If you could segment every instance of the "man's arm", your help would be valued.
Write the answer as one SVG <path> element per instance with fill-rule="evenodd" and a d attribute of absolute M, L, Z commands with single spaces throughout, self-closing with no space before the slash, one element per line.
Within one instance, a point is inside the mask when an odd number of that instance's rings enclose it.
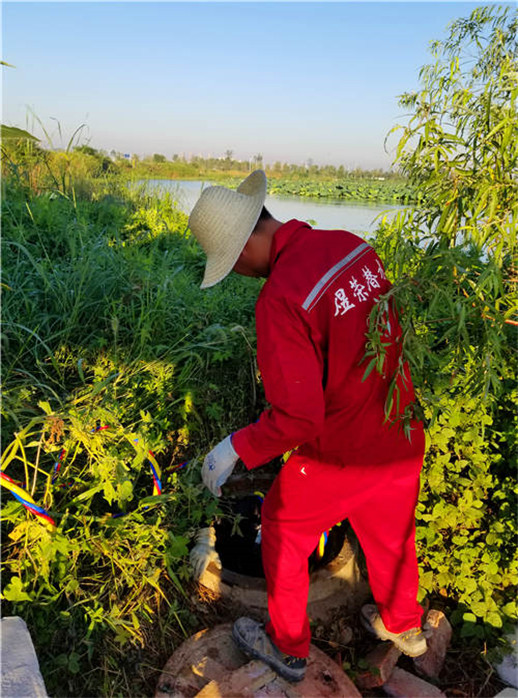
<path fill-rule="evenodd" d="M 267 399 L 271 407 L 263 412 L 258 421 L 236 432 L 232 437 L 232 444 L 235 450 L 248 469 L 262 465 L 277 456 L 316 437 L 323 427 L 325 412 L 323 385 L 323 360 L 318 346 L 313 343 L 302 309 L 283 298 L 278 299 L 264 298 L 259 300 L 256 311 L 257 347 L 257 356 Z"/>

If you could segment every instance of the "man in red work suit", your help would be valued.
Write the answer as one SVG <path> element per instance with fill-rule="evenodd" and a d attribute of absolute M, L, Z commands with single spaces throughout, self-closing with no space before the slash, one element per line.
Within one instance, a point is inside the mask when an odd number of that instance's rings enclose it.
<path fill-rule="evenodd" d="M 290 682 L 303 679 L 311 637 L 306 610 L 309 584 L 308 559 L 323 532 L 347 517 L 357 534 L 366 558 L 370 584 L 376 604 L 362 608 L 362 620 L 379 638 L 391 640 L 403 652 L 413 657 L 426 652 L 426 642 L 420 626 L 422 610 L 417 602 L 418 576 L 414 535 L 414 520 L 424 448 L 423 425 L 412 419 L 409 439 L 395 420 L 384 418 L 389 384 L 397 366 L 404 366 L 397 382 L 400 413 L 414 401 L 411 377 L 399 354 L 400 327 L 392 310 L 385 319 L 384 340 L 388 344 L 382 374 L 373 369 L 364 381 L 366 332 L 369 314 L 378 297 L 391 288 L 379 257 L 368 243 L 345 230 L 321 231 L 295 219 L 281 224 L 265 210 L 266 176 L 261 170 L 253 172 L 235 191 L 220 186 L 205 188 L 191 214 L 188 225 L 208 256 L 202 288 L 212 286 L 233 270 L 246 276 L 267 277 L 256 304 L 257 356 L 269 408 L 262 413 L 259 420 L 227 437 L 206 456 L 201 472 L 204 482 L 217 497 L 239 458 L 249 470 L 295 448 L 275 480 L 262 506 L 262 555 L 267 585 L 269 618 L 266 627 L 247 617 L 237 620 L 232 633 L 239 646 L 251 656 L 262 659 Z"/>

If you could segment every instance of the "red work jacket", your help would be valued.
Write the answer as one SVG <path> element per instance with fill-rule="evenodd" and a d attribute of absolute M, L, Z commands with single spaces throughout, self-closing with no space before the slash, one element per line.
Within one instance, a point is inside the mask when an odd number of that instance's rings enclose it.
<path fill-rule="evenodd" d="M 374 370 L 362 381 L 368 361 L 364 361 L 368 316 L 378 297 L 391 289 L 381 262 L 371 245 L 350 232 L 317 230 L 300 221 L 290 220 L 276 231 L 272 244 L 269 276 L 259 295 L 256 306 L 257 355 L 266 397 L 271 407 L 263 412 L 258 421 L 236 432 L 232 438 L 233 446 L 248 469 L 254 468 L 296 447 L 299 454 L 329 462 L 377 464 L 414 456 L 423 448 L 422 425 L 414 421 L 411 441 L 406 437 L 399 425 L 385 422 L 385 402 L 391 377 L 400 356 L 400 327 L 392 312 L 387 319 L 385 340 L 390 340 L 383 376 Z M 400 411 L 415 398 L 407 366 L 405 381 L 399 381 Z"/>

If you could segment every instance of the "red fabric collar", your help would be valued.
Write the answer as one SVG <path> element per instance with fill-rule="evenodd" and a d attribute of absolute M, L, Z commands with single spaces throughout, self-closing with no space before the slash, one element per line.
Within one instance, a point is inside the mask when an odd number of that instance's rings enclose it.
<path fill-rule="evenodd" d="M 309 224 L 295 219 L 291 219 L 278 228 L 274 235 L 271 248 L 270 257 L 270 272 L 271 272 L 279 256 L 284 248 L 289 242 L 293 234 L 300 228 L 312 228 Z"/>

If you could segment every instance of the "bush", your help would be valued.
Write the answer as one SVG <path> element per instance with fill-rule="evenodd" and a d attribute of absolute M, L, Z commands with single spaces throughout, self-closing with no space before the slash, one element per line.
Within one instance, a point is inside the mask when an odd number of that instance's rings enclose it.
<path fill-rule="evenodd" d="M 370 351 L 373 356 L 383 351 L 376 329 L 388 302 L 396 302 L 402 319 L 404 353 L 410 362 L 423 416 L 428 424 L 429 446 L 423 473 L 421 499 L 417 514 L 422 592 L 437 592 L 460 605 L 452 620 L 461 623 L 463 636 L 494 637 L 492 630 L 517 617 L 515 598 L 518 569 L 516 558 L 516 487 L 514 483 L 516 370 L 516 271 L 513 265 L 516 241 L 518 149 L 509 145 L 518 142 L 516 16 L 509 8 L 487 7 L 474 10 L 470 17 L 452 23 L 447 40 L 432 44 L 436 62 L 421 69 L 422 90 L 401 96 L 401 104 L 413 111 L 397 147 L 397 162 L 411 185 L 422 193 L 422 204 L 402 211 L 392 222 L 382 221 L 374 241 L 395 283 L 387 297 L 381 299 L 371 318 Z"/>
<path fill-rule="evenodd" d="M 257 408 L 250 399 L 256 384 L 252 323 L 259 282 L 232 280 L 206 293 L 199 289 L 204 261 L 198 246 L 184 235 L 188 219 L 170 199 L 159 200 L 114 182 L 74 200 L 49 192 L 36 194 L 12 177 L 4 180 L 3 229 L 4 300 L 3 305 L 3 468 L 56 522 L 53 530 L 4 490 L 2 503 L 4 612 L 24 616 L 33 632 L 48 689 L 55 695 L 98 695 L 103 679 L 110 686 L 109 675 L 149 639 L 151 625 L 161 623 L 158 641 L 170 647 L 198 626 L 186 596 L 187 544 L 204 516 L 212 517 L 216 501 L 200 483 L 200 456 L 227 432 L 256 417 Z M 163 493 L 155 496 L 148 452 L 152 451 L 161 469 Z M 53 474 L 63 448 L 66 452 L 54 483 Z M 95 432 L 97 425 L 111 428 Z"/>

